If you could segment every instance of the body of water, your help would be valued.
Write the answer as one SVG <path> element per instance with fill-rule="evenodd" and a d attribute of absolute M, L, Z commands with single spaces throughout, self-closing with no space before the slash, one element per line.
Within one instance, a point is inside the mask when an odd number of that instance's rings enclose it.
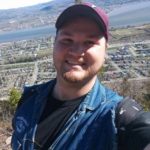
<path fill-rule="evenodd" d="M 110 21 L 110 27 L 124 27 L 129 25 L 133 26 L 134 25 L 140 25 L 148 23 L 150 23 L 150 1 L 146 1 L 148 2 L 131 3 L 129 4 L 123 5 L 119 8 L 117 8 L 109 13 Z M 12 32 L 8 32 L 6 33 L 0 34 L 0 42 L 7 42 L 21 40 L 37 38 L 46 36 L 50 35 L 54 36 L 56 31 L 54 27 L 55 26 L 47 26 L 43 27 L 35 28 L 32 29 L 20 30 Z"/>
<path fill-rule="evenodd" d="M 55 34 L 55 30 L 54 26 L 43 26 L 45 27 L 41 27 L 29 29 L 23 30 L 13 31 L 5 33 L 0 34 L 0 43 L 5 42 L 15 41 L 29 39 L 37 38 L 46 36 L 50 36 L 50 35 L 54 36 Z"/>
<path fill-rule="evenodd" d="M 121 7 L 116 9 L 109 13 L 110 21 L 110 26 L 113 27 L 122 27 L 130 25 L 131 26 L 136 25 L 140 25 L 148 23 L 150 23 L 150 1 L 146 1 L 148 2 L 143 2 L 127 4 L 122 6 Z"/>

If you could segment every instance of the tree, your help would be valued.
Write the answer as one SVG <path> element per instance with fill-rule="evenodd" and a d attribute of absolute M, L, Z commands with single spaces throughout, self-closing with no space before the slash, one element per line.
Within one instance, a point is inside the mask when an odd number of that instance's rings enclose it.
<path fill-rule="evenodd" d="M 11 105 L 16 107 L 20 98 L 21 98 L 21 92 L 17 89 L 14 87 L 10 90 L 9 97 L 9 101 L 10 105 Z"/>

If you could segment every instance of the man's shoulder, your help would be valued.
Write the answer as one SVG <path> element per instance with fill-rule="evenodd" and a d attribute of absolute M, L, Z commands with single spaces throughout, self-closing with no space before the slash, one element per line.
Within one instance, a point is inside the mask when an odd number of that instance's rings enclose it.
<path fill-rule="evenodd" d="M 33 85 L 31 86 L 25 86 L 24 89 L 23 93 L 19 102 L 18 103 L 18 107 L 19 107 L 26 101 L 32 97 L 36 97 L 37 96 L 46 93 L 44 92 L 49 92 L 52 87 L 55 83 L 55 79 L 53 80 L 51 80 L 47 82 Z"/>
<path fill-rule="evenodd" d="M 149 149 L 150 148 L 150 144 L 149 146 L 148 145 L 150 142 L 150 112 L 145 112 L 140 104 L 132 98 L 126 97 L 119 103 L 116 109 L 116 121 L 115 119 L 116 126 L 118 130 L 118 135 L 119 149 L 124 150 L 124 149 L 133 150 L 133 149 L 140 150 L 144 150 L 144 148 L 148 148 L 146 146 L 148 146 Z"/>
<path fill-rule="evenodd" d="M 125 126 L 131 122 L 133 119 L 134 121 L 135 116 L 140 112 L 143 110 L 142 106 L 136 101 L 133 99 L 129 97 L 125 97 L 121 102 L 119 102 L 116 108 L 116 119 L 117 125 L 118 127 Z"/>
<path fill-rule="evenodd" d="M 111 100 L 113 102 L 117 102 L 118 103 L 124 99 L 124 97 L 122 96 L 117 92 L 111 89 L 106 86 L 102 85 L 104 87 L 105 91 L 105 95 L 107 100 Z"/>
<path fill-rule="evenodd" d="M 28 92 L 39 91 L 44 90 L 44 89 L 49 87 L 50 86 L 55 82 L 55 80 L 51 80 L 49 81 L 37 84 L 26 86 L 24 86 L 24 92 Z"/>

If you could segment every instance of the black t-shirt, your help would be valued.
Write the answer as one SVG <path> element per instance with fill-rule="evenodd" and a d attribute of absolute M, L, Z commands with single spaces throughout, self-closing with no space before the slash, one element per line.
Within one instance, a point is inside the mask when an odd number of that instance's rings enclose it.
<path fill-rule="evenodd" d="M 59 100 L 54 98 L 55 97 L 50 96 L 50 99 L 48 100 L 44 110 L 41 117 L 38 125 L 37 130 L 35 137 L 36 144 L 35 147 L 37 149 L 44 150 L 48 149 L 48 148 L 56 138 L 61 131 L 63 127 L 75 110 L 79 105 L 84 96 L 80 98 L 74 100 L 64 101 Z"/>

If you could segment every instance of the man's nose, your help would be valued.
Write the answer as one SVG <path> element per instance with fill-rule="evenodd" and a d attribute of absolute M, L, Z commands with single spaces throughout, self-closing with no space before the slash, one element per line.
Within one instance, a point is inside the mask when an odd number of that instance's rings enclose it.
<path fill-rule="evenodd" d="M 84 48 L 82 44 L 80 43 L 73 43 L 69 51 L 71 54 L 78 55 L 83 55 L 84 53 Z"/>

